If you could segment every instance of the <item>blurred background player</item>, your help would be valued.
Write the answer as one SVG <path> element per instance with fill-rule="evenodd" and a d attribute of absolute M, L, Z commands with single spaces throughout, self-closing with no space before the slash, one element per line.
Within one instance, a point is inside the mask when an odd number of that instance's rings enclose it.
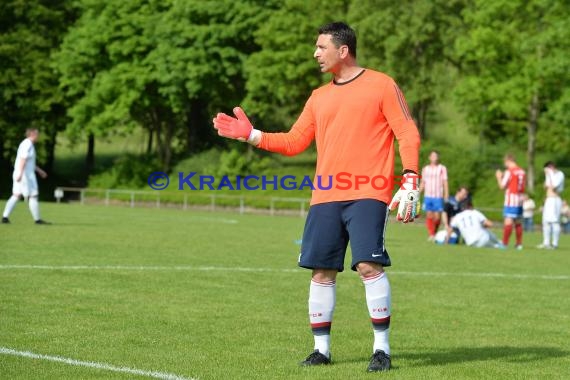
<path fill-rule="evenodd" d="M 460 235 L 460 231 L 457 229 L 454 231 L 450 224 L 454 216 L 466 209 L 465 208 L 470 196 L 468 189 L 464 186 L 460 186 L 454 196 L 449 197 L 445 203 L 444 209 L 441 216 L 442 222 L 445 228 L 445 234 L 444 243 L 451 243 L 453 244 L 458 242 Z M 450 239 L 455 231 L 456 240 L 455 242 Z"/>
<path fill-rule="evenodd" d="M 315 177 L 333 175 L 343 172 L 364 174 L 371 177 L 378 175 L 388 178 L 393 177 L 395 144 L 397 139 L 403 167 L 403 180 L 396 194 L 392 199 L 392 189 L 377 190 L 370 184 L 343 190 L 323 190 L 317 187 L 312 193 L 311 204 L 306 220 L 298 266 L 313 270 L 309 288 L 309 319 L 314 339 L 314 350 L 300 365 L 309 366 L 331 364 L 330 343 L 331 328 L 336 302 L 336 280 L 338 272 L 343 272 L 347 244 L 351 244 L 352 258 L 351 269 L 358 272 L 363 282 L 366 300 L 374 334 L 373 353 L 368 366 L 369 372 L 386 371 L 391 367 L 389 339 L 391 311 L 391 290 L 384 267 L 392 265 L 384 244 L 384 233 L 389 209 L 394 209 L 399 202 L 397 217 L 405 223 L 414 221 L 420 191 L 417 185 L 420 137 L 403 95 L 394 80 L 383 73 L 360 67 L 356 60 L 356 33 L 348 25 L 338 22 L 320 27 L 314 55 L 322 72 L 333 73 L 333 80 L 313 91 L 302 112 L 290 131 L 283 133 L 265 133 L 253 128 L 244 111 L 238 107 L 234 108 L 234 117 L 221 113 L 217 114 L 213 121 L 219 135 L 244 141 L 262 149 L 290 156 L 303 152 L 315 139 L 318 152 Z"/>
<path fill-rule="evenodd" d="M 514 226 L 516 237 L 516 243 L 515 248 L 521 251 L 522 247 L 523 228 L 521 223 L 522 215 L 522 208 L 523 196 L 525 188 L 526 175 L 524 170 L 517 165 L 513 155 L 507 154 L 504 158 L 505 171 L 497 170 L 496 177 L 499 188 L 505 190 L 504 206 L 503 210 L 504 222 L 503 238 L 502 240 L 504 247 L 508 246 L 511 234 Z"/>
<path fill-rule="evenodd" d="M 441 214 L 444 208 L 444 202 L 449 196 L 447 172 L 446 167 L 439 162 L 439 153 L 436 151 L 431 151 L 428 157 L 430 163 L 422 169 L 421 175 L 420 192 L 424 192 L 424 206 L 426 218 L 426 225 L 430 241 L 435 240 L 435 235 L 439 227 L 441 219 Z"/>
<path fill-rule="evenodd" d="M 504 248 L 503 244 L 498 239 L 492 232 L 487 229 L 492 226 L 492 222 L 487 219 L 481 212 L 473 209 L 473 204 L 469 198 L 466 202 L 466 209 L 455 216 L 451 223 L 451 227 L 459 229 L 461 235 L 467 246 L 480 247 Z"/>
<path fill-rule="evenodd" d="M 523 194 L 523 224 L 524 231 L 529 232 L 534 230 L 534 222 L 533 220 L 534 216 L 534 212 L 536 205 L 533 199 L 528 196 L 528 194 Z"/>
<path fill-rule="evenodd" d="M 36 152 L 34 146 L 39 136 L 39 129 L 31 128 L 26 130 L 26 137 L 20 144 L 17 151 L 17 156 L 14 163 L 13 180 L 13 193 L 7 202 L 3 213 L 2 222 L 5 224 L 10 223 L 9 216 L 17 203 L 21 196 L 28 199 L 29 209 L 36 224 L 48 224 L 40 218 L 38 198 L 39 193 L 36 175 L 36 171 L 43 179 L 47 177 L 47 173 L 36 165 Z"/>
<path fill-rule="evenodd" d="M 557 249 L 561 230 L 560 221 L 562 205 L 562 201 L 560 195 L 564 187 L 564 175 L 562 171 L 558 170 L 553 162 L 549 161 L 544 166 L 546 197 L 543 209 L 542 219 L 543 233 L 543 243 L 537 248 L 552 249 Z"/>

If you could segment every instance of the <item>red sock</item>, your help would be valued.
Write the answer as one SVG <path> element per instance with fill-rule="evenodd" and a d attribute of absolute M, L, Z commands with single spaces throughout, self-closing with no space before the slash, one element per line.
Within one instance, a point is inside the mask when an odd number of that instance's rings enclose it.
<path fill-rule="evenodd" d="M 523 229 L 522 224 L 518 223 L 516 224 L 515 225 L 516 243 L 516 245 L 522 245 L 522 243 Z"/>
<path fill-rule="evenodd" d="M 504 226 L 503 237 L 503 243 L 505 246 L 508 245 L 511 234 L 513 229 L 513 225 L 511 223 L 510 225 L 506 225 Z"/>
<path fill-rule="evenodd" d="M 434 226 L 434 222 L 432 218 L 430 217 L 426 217 L 426 224 L 429 236 L 434 236 L 435 234 Z"/>

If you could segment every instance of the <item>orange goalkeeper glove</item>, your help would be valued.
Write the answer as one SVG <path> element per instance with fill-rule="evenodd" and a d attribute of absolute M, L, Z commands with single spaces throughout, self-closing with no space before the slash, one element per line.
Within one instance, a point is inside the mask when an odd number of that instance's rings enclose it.
<path fill-rule="evenodd" d="M 250 138 L 254 129 L 245 112 L 239 107 L 235 107 L 233 110 L 235 117 L 230 116 L 224 113 L 218 113 L 213 120 L 214 128 L 218 131 L 218 135 L 225 137 L 242 141 L 248 141 Z"/>

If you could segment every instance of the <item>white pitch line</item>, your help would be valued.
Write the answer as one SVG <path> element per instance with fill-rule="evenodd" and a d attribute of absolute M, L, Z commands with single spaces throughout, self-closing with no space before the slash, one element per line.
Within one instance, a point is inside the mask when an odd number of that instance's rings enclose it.
<path fill-rule="evenodd" d="M 64 265 L 60 266 L 44 265 L 0 265 L 0 269 L 32 269 L 43 270 L 105 270 L 118 271 L 122 270 L 129 271 L 226 271 L 249 272 L 281 272 L 286 273 L 293 272 L 305 272 L 305 270 L 293 268 L 262 268 L 240 267 L 228 267 L 206 266 L 130 266 L 118 265 L 114 266 L 100 265 Z"/>
<path fill-rule="evenodd" d="M 423 272 L 401 271 L 388 271 L 389 274 L 407 275 L 414 276 L 448 276 L 471 277 L 503 278 L 522 279 L 533 279 L 556 280 L 570 280 L 570 275 L 553 275 L 531 274 L 512 274 L 492 272 Z"/>
<path fill-rule="evenodd" d="M 59 266 L 55 265 L 0 265 L 0 270 L 18 269 L 43 270 L 99 270 L 122 271 L 226 271 L 243 272 L 276 273 L 306 273 L 305 269 L 285 268 L 223 267 L 213 266 L 152 266 L 102 265 L 63 265 Z M 521 274 L 514 273 L 484 272 L 452 272 L 404 271 L 388 270 L 389 275 L 420 276 L 453 277 L 476 277 L 491 278 L 524 279 L 561 280 L 563 281 L 570 280 L 570 275 Z"/>
<path fill-rule="evenodd" d="M 83 361 L 57 356 L 39 354 L 27 351 L 20 351 L 5 347 L 0 347 L 0 354 L 10 355 L 14 356 L 62 363 L 75 366 L 86 367 L 109 371 L 115 372 L 119 372 L 148 377 L 165 380 L 195 380 L 197 379 L 183 377 L 175 374 L 167 373 L 156 371 L 149 371 L 126 367 L 120 367 L 107 364 L 89 361 Z"/>

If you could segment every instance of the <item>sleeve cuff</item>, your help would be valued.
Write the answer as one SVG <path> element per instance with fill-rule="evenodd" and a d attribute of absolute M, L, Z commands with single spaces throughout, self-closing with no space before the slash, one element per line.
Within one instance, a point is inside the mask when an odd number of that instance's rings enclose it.
<path fill-rule="evenodd" d="M 252 144 L 250 145 L 256 146 L 260 143 L 261 139 L 262 132 L 261 131 L 256 129 L 252 129 L 252 130 L 248 139 L 247 138 L 247 143 Z"/>

